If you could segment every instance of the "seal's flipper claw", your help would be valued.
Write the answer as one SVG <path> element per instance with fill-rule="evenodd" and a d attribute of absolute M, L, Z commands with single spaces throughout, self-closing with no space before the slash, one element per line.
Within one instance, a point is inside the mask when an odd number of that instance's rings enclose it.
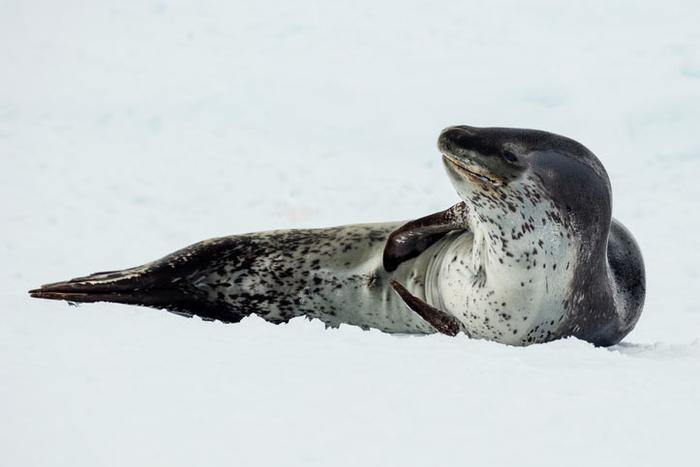
<path fill-rule="evenodd" d="M 465 202 L 461 202 L 446 210 L 409 222 L 391 233 L 387 240 L 383 254 L 383 264 L 386 271 L 390 272 L 396 270 L 402 262 L 416 257 L 449 232 L 455 230 L 467 230 L 465 216 L 467 209 Z"/>
<path fill-rule="evenodd" d="M 422 300 L 410 293 L 405 287 L 395 280 L 391 279 L 390 284 L 403 300 L 410 309 L 414 311 L 441 333 L 451 336 L 456 336 L 459 332 L 463 330 L 459 321 L 453 316 L 426 303 Z"/>

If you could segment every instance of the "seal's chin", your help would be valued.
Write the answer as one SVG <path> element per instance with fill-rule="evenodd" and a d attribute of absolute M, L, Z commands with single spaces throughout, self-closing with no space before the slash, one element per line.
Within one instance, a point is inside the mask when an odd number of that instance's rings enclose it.
<path fill-rule="evenodd" d="M 494 186 L 500 186 L 504 184 L 504 180 L 484 167 L 469 163 L 469 161 L 461 160 L 452 155 L 447 153 L 442 153 L 443 159 L 445 161 L 459 173 L 465 175 L 470 180 L 483 184 L 488 184 Z"/>

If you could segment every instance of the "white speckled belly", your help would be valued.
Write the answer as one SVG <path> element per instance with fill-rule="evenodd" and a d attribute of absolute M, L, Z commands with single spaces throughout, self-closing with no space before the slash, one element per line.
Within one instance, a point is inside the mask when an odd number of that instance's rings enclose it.
<path fill-rule="evenodd" d="M 563 301 L 570 277 L 565 266 L 558 266 L 562 262 L 566 263 L 567 258 L 557 257 L 557 252 L 541 251 L 539 255 L 551 257 L 548 267 L 544 260 L 535 263 L 516 260 L 517 255 L 505 257 L 479 243 L 479 236 L 471 233 L 453 233 L 440 244 L 427 269 L 426 298 L 429 303 L 457 317 L 472 337 L 481 338 L 512 344 L 523 344 L 535 341 L 551 332 L 564 316 Z"/>

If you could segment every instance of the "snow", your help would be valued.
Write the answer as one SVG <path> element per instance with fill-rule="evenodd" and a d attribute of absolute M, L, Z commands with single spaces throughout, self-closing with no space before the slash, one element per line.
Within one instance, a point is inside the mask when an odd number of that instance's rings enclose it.
<path fill-rule="evenodd" d="M 0 464 L 9 466 L 234 465 L 410 466 L 415 465 L 695 465 L 700 391 L 700 311 L 696 298 L 700 256 L 696 247 L 700 116 L 700 4 L 696 2 L 414 1 L 192 1 L 52 2 L 8 0 L 0 3 L 0 192 L 3 216 L 0 244 Z M 649 296 L 637 328 L 618 346 L 605 350 L 574 339 L 522 348 L 441 336 L 404 337 L 346 327 L 331 331 L 303 319 L 276 327 L 253 317 L 236 326 L 190 320 L 155 310 L 104 304 L 72 308 L 60 303 L 29 299 L 25 291 L 40 284 L 96 271 L 137 265 L 204 238 L 248 231 L 416 218 L 452 205 L 457 199 L 442 168 L 434 143 L 441 128 L 457 123 L 541 128 L 576 138 L 595 152 L 609 171 L 615 198 L 614 214 L 637 236 L 646 260 Z"/>

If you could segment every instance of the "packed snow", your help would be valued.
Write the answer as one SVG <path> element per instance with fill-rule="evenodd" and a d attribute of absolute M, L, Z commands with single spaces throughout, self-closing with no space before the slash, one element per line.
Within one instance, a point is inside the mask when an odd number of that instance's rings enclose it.
<path fill-rule="evenodd" d="M 0 190 L 3 216 L 0 244 L 0 464 L 6 466 L 315 466 L 563 466 L 697 466 L 697 430 L 700 411 L 700 307 L 697 302 L 700 255 L 697 245 L 700 154 L 700 3 L 694 1 L 637 2 L 475 1 L 137 1 L 103 2 L 11 0 L 0 2 Z M 235 325 L 205 322 L 145 308 L 98 304 L 72 308 L 63 303 L 30 299 L 25 291 L 43 283 L 140 264 L 204 238 L 274 228 L 310 227 L 417 218 L 457 202 L 434 145 L 440 129 L 455 124 L 540 128 L 573 137 L 591 148 L 607 167 L 614 191 L 614 213 L 635 235 L 645 256 L 648 288 L 646 307 L 636 329 L 619 345 L 607 350 L 573 339 L 521 348 L 463 338 L 396 336 L 346 326 L 333 330 L 301 318 L 277 327 L 254 317 Z"/>

